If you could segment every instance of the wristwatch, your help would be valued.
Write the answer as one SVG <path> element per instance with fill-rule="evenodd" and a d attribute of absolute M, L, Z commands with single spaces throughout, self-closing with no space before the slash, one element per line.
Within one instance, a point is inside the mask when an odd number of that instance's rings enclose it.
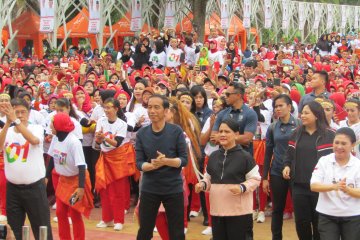
<path fill-rule="evenodd" d="M 22 122 L 21 121 L 20 119 L 15 119 L 17 120 L 13 121 L 14 125 L 18 125 Z"/>

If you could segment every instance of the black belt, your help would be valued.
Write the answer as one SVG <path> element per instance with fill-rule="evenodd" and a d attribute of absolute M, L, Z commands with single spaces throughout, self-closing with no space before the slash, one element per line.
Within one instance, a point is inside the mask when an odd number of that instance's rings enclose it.
<path fill-rule="evenodd" d="M 41 179 L 33 183 L 29 184 L 14 184 L 8 181 L 6 182 L 12 186 L 17 188 L 28 189 L 32 188 L 40 184 L 41 183 L 45 183 L 44 180 L 44 178 L 41 178 Z"/>

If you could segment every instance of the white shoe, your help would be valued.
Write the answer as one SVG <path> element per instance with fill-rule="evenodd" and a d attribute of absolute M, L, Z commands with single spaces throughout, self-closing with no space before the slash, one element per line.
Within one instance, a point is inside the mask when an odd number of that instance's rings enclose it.
<path fill-rule="evenodd" d="M 103 228 L 112 227 L 114 226 L 114 222 L 113 221 L 107 222 L 105 222 L 101 220 L 96 226 L 98 228 Z"/>
<path fill-rule="evenodd" d="M 58 221 L 58 217 L 54 217 L 53 220 L 53 221 L 57 223 Z"/>
<path fill-rule="evenodd" d="M 0 222 L 7 221 L 7 216 L 3 215 L 0 215 Z"/>
<path fill-rule="evenodd" d="M 265 221 L 265 213 L 262 211 L 261 211 L 258 213 L 257 220 L 256 219 L 257 223 L 264 223 Z"/>
<path fill-rule="evenodd" d="M 155 226 L 153 232 L 158 232 L 157 228 Z"/>
<path fill-rule="evenodd" d="M 202 231 L 202 235 L 212 235 L 212 227 L 208 226 L 210 227 L 208 227 L 204 230 Z"/>
<path fill-rule="evenodd" d="M 123 229 L 123 224 L 119 223 L 115 223 L 114 225 L 114 229 L 115 231 L 119 231 Z"/>
<path fill-rule="evenodd" d="M 258 212 L 259 211 L 255 210 L 253 212 L 253 221 L 256 221 L 258 216 Z"/>
<path fill-rule="evenodd" d="M 184 233 L 186 236 L 188 229 L 188 228 L 184 228 Z"/>
<path fill-rule="evenodd" d="M 128 210 L 125 209 L 124 212 L 125 215 L 128 214 Z"/>
<path fill-rule="evenodd" d="M 199 215 L 199 213 L 195 211 L 190 211 L 190 215 L 189 213 L 190 217 L 198 217 Z"/>
<path fill-rule="evenodd" d="M 56 210 L 56 203 L 52 206 L 52 210 Z"/>
<path fill-rule="evenodd" d="M 69 224 L 72 225 L 72 220 L 69 216 L 68 218 Z"/>

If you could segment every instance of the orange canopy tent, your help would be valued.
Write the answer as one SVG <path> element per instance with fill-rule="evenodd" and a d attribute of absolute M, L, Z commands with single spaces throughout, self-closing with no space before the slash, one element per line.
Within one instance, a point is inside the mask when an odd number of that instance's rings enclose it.
<path fill-rule="evenodd" d="M 2 37 L 1 42 L 2 40 L 3 47 L 6 47 L 8 43 L 9 39 L 9 34 L 7 30 L 6 29 L 2 29 Z"/>
<path fill-rule="evenodd" d="M 96 40 L 96 36 L 97 35 L 88 33 L 88 23 L 89 13 L 87 9 L 83 8 L 73 19 L 66 23 L 66 28 L 69 33 L 70 29 L 71 31 L 68 37 L 73 39 L 72 40 L 72 44 L 74 45 L 78 45 L 80 37 L 81 38 L 88 38 L 90 41 L 92 49 L 96 48 L 97 45 Z M 65 31 L 64 26 L 61 26 L 58 30 L 57 37 L 62 39 L 65 38 Z M 110 32 L 108 26 L 105 26 L 103 30 L 104 32 L 104 38 Z"/>
<path fill-rule="evenodd" d="M 35 13 L 31 11 L 26 11 L 17 18 L 12 21 L 12 28 L 14 32 L 18 29 L 18 32 L 15 38 L 18 42 L 19 50 L 22 50 L 26 45 L 26 40 L 33 40 L 33 45 L 35 54 L 39 57 L 43 57 L 43 47 L 42 40 L 46 38 L 45 34 L 40 33 L 39 28 L 40 30 L 40 17 Z M 8 27 L 5 29 L 8 30 Z"/>
<path fill-rule="evenodd" d="M 114 37 L 114 44 L 115 48 L 119 47 L 119 45 L 123 45 L 122 44 L 124 37 L 133 36 L 135 36 L 135 32 L 131 31 L 130 29 L 131 23 L 130 18 L 131 20 L 131 13 L 130 11 L 126 13 L 119 21 L 112 25 L 112 30 L 115 31 L 116 31 L 116 33 Z M 148 24 L 144 23 L 142 28 L 142 32 L 152 32 L 153 30 L 157 30 L 154 28 L 149 26 Z"/>
<path fill-rule="evenodd" d="M 245 49 L 247 41 L 246 36 L 246 31 L 240 18 L 236 16 L 233 16 L 229 25 L 228 34 L 230 36 L 234 36 L 235 40 L 236 41 L 240 41 L 243 50 Z M 190 32 L 193 30 L 191 22 L 193 18 L 193 14 L 189 13 L 181 22 L 177 24 L 175 29 L 178 34 L 182 31 Z M 215 13 L 213 13 L 207 21 L 206 19 L 205 26 L 205 36 L 209 37 L 210 33 L 210 27 L 216 26 L 221 24 L 221 20 L 219 16 Z M 256 33 L 255 37 L 256 37 L 257 44 L 259 40 L 258 38 L 256 29 L 252 28 L 251 29 L 251 34 L 252 34 Z"/>

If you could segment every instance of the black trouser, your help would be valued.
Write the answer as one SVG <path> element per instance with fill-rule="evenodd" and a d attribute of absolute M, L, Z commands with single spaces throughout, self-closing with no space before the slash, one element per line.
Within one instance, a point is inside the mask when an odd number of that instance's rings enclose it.
<path fill-rule="evenodd" d="M 95 167 L 100 154 L 99 151 L 94 150 L 91 146 L 83 146 L 83 150 L 85 159 L 90 177 L 91 184 L 91 188 L 92 192 L 94 192 L 95 184 L 95 178 L 96 176 Z"/>
<path fill-rule="evenodd" d="M 17 185 L 7 182 L 6 197 L 6 207 L 8 222 L 12 229 L 14 233 L 17 240 L 22 240 L 22 227 L 25 221 L 26 215 L 28 216 L 31 226 L 33 232 L 36 240 L 40 239 L 39 238 L 39 226 L 47 226 L 48 232 L 48 240 L 52 240 L 52 234 L 50 222 L 50 214 L 48 202 L 46 194 L 46 188 L 44 178 L 32 184 L 26 185 Z"/>
<path fill-rule="evenodd" d="M 338 217 L 325 215 L 320 213 L 319 216 L 319 223 L 318 227 L 320 235 L 320 240 L 339 240 L 341 237 L 341 240 L 360 240 L 360 216 L 344 217 Z"/>
<path fill-rule="evenodd" d="M 155 226 L 156 219 L 161 202 L 163 203 L 165 210 L 168 224 L 169 236 L 170 240 L 185 240 L 184 227 L 184 197 L 182 192 L 180 193 L 163 195 L 148 193 L 142 191 L 140 195 L 139 216 L 140 227 L 137 236 L 137 240 L 151 240 L 153 236 L 153 230 Z"/>
<path fill-rule="evenodd" d="M 272 193 L 272 220 L 271 224 L 272 238 L 274 240 L 282 240 L 283 213 L 285 208 L 287 195 L 289 188 L 289 181 L 284 179 L 282 176 L 278 176 L 272 175 L 270 177 L 270 186 Z"/>
<path fill-rule="evenodd" d="M 252 236 L 249 236 L 248 232 L 252 232 L 253 224 L 252 214 L 246 214 L 248 215 L 236 216 L 222 217 L 212 216 L 212 228 L 213 240 L 248 240 L 252 239 Z"/>
<path fill-rule="evenodd" d="M 318 193 L 315 193 L 310 190 L 310 184 L 296 184 L 296 183 L 292 185 L 292 195 L 294 210 L 297 234 L 300 240 L 319 240 L 320 238 L 318 230 L 318 214 L 315 209 L 317 204 L 318 197 Z"/>
<path fill-rule="evenodd" d="M 203 191 L 202 190 L 199 194 L 200 198 L 200 202 L 202 211 L 203 212 L 204 222 L 207 221 L 208 221 L 209 215 L 208 211 L 207 213 L 206 201 L 205 192 Z M 202 158 L 199 162 L 199 171 L 203 173 L 204 171 L 204 158 Z M 204 153 L 203 156 L 205 156 Z"/>

